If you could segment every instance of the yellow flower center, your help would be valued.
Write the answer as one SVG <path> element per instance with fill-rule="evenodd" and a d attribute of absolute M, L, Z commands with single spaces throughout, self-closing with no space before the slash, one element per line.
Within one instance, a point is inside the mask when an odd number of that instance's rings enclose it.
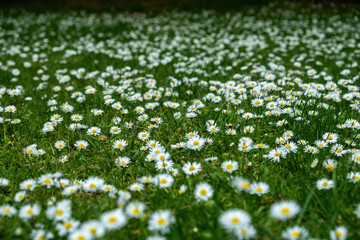
<path fill-rule="evenodd" d="M 163 184 L 167 183 L 167 180 L 166 179 L 162 179 L 161 178 L 160 183 Z"/>
<path fill-rule="evenodd" d="M 204 189 L 203 188 L 200 192 L 200 195 L 205 196 L 207 193 L 208 192 Z"/>
<path fill-rule="evenodd" d="M 46 184 L 51 184 L 51 179 L 45 179 L 43 182 Z"/>
<path fill-rule="evenodd" d="M 293 231 L 291 234 L 291 236 L 296 237 L 300 237 L 301 236 L 301 232 L 297 231 Z"/>
<path fill-rule="evenodd" d="M 65 228 L 67 229 L 71 227 L 73 225 L 69 222 L 66 222 L 64 225 Z"/>
<path fill-rule="evenodd" d="M 285 215 L 289 214 L 290 210 L 290 209 L 286 207 L 282 209 L 281 208 L 281 213 Z"/>
<path fill-rule="evenodd" d="M 57 214 L 55 215 L 61 216 L 63 214 L 63 210 L 59 209 L 57 209 L 55 213 Z"/>
<path fill-rule="evenodd" d="M 235 217 L 233 218 L 232 218 L 231 222 L 234 224 L 238 224 L 240 222 L 239 218 Z"/>
<path fill-rule="evenodd" d="M 198 141 L 194 141 L 193 144 L 197 146 L 198 144 L 199 146 L 199 142 Z"/>
<path fill-rule="evenodd" d="M 228 170 L 232 169 L 233 168 L 233 164 L 227 164 L 226 167 Z"/>
<path fill-rule="evenodd" d="M 159 225 L 161 225 L 165 224 L 166 220 L 163 218 L 161 218 L 157 221 Z"/>

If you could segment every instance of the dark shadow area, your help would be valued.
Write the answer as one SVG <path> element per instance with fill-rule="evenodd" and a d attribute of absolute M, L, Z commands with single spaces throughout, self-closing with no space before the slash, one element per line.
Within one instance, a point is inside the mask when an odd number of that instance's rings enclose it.
<path fill-rule="evenodd" d="M 77 10 L 100 11 L 125 11 L 134 12 L 157 11 L 170 10 L 175 8 L 182 10 L 193 10 L 210 9 L 218 11 L 227 11 L 245 9 L 251 7 L 255 8 L 269 4 L 282 5 L 283 1 L 259 0 L 2 0 L 0 3 L 0 9 L 5 10 L 10 10 L 14 9 L 19 10 L 24 9 L 30 11 L 62 11 Z M 325 7 L 334 4 L 351 6 L 352 5 L 360 5 L 360 0 L 331 0 L 301 1 L 291 0 L 288 2 L 295 2 L 306 7 L 310 6 Z"/>

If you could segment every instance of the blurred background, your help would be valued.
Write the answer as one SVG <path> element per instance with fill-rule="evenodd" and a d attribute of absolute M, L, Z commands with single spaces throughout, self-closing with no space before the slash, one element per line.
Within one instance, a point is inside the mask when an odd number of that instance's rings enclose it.
<path fill-rule="evenodd" d="M 17 9 L 24 9 L 32 11 L 58 11 L 77 10 L 102 11 L 106 10 L 115 11 L 127 11 L 134 12 L 171 10 L 175 8 L 183 10 L 189 10 L 212 9 L 220 11 L 235 10 L 251 7 L 261 6 L 269 4 L 273 4 L 278 5 L 285 1 L 280 0 L 276 1 L 266 0 L 0 0 L 0 9 L 4 10 Z M 351 6 L 352 5 L 360 5 L 360 0 L 290 0 L 289 2 L 296 2 L 302 4 L 307 7 L 321 8 L 325 8 L 331 4 Z"/>

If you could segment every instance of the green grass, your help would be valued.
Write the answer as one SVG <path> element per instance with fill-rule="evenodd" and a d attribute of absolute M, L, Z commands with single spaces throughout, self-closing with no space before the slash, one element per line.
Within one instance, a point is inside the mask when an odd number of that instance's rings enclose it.
<path fill-rule="evenodd" d="M 27 220 L 20 217 L 18 213 L 11 217 L 0 215 L 0 239 L 32 239 L 31 233 L 39 229 L 52 232 L 55 239 L 68 239 L 68 234 L 61 237 L 55 227 L 59 222 L 48 219 L 46 209 L 62 199 L 71 199 L 72 219 L 82 222 L 99 219 L 106 212 L 120 207 L 126 208 L 129 202 L 139 201 L 147 205 L 143 216 L 138 219 L 127 217 L 127 224 L 120 229 L 108 230 L 101 239 L 144 239 L 157 233 L 150 230 L 148 222 L 153 213 L 162 209 L 169 209 L 175 218 L 168 233 L 162 234 L 168 239 L 238 239 L 235 235 L 226 231 L 218 219 L 228 209 L 243 209 L 251 216 L 251 223 L 257 232 L 253 239 L 282 239 L 282 232 L 296 225 L 306 228 L 312 238 L 329 239 L 331 230 L 343 225 L 348 229 L 347 239 L 360 239 L 360 218 L 354 213 L 360 202 L 359 181 L 352 183 L 346 176 L 351 172 L 360 172 L 359 164 L 351 159 L 359 145 L 360 127 L 347 125 L 342 129 L 337 126 L 351 119 L 359 120 L 359 68 L 360 48 L 357 31 L 360 26 L 358 9 L 354 8 L 338 13 L 339 9 L 332 7 L 320 10 L 299 9 L 299 5 L 287 3 L 280 8 L 273 4 L 254 12 L 226 12 L 204 11 L 199 13 L 176 11 L 141 14 L 68 12 L 64 13 L 1 12 L 0 85 L 7 89 L 22 88 L 20 95 L 12 97 L 6 92 L 1 95 L 0 102 L 2 122 L 0 126 L 0 177 L 10 180 L 8 186 L 0 187 L 0 206 L 8 204 L 19 210 L 25 205 L 36 203 L 42 208 L 40 214 Z M 34 191 L 28 191 L 22 201 L 16 203 L 14 196 L 21 190 L 19 184 L 28 179 L 38 180 L 42 175 L 61 171 L 63 180 L 85 180 L 95 175 L 119 190 L 131 192 L 131 200 L 118 204 L 119 195 L 111 196 L 104 191 L 88 192 L 82 189 L 70 196 L 62 195 L 63 187 L 38 186 Z M 145 184 L 144 189 L 138 192 L 129 191 L 129 186 L 144 176 L 154 176 L 165 172 L 156 168 L 156 162 L 145 161 L 150 151 L 140 149 L 151 140 L 158 141 L 170 155 L 175 168 L 179 171 L 170 187 L 161 189 L 155 184 Z M 336 142 L 351 152 L 338 156 L 331 152 L 332 143 L 313 154 L 304 151 L 305 147 L 298 142 L 305 139 L 311 147 L 327 133 L 335 133 L 340 136 Z M 282 200 L 294 200 L 301 208 L 300 212 L 287 221 L 280 221 L 270 216 L 271 205 Z M 270 150 L 286 146 L 275 141 L 286 131 L 292 131 L 294 135 L 289 140 L 298 146 L 297 152 L 289 153 L 275 162 L 266 157 Z M 233 177 L 243 177 L 252 183 L 263 182 L 269 186 L 269 192 L 260 196 L 246 192 L 239 192 L 231 183 Z M 186 134 L 195 131 L 202 137 L 213 140 L 198 151 L 186 148 L 174 149 L 170 145 L 187 141 Z M 69 130 L 73 113 L 84 116 L 80 123 L 90 127 L 98 127 L 107 140 L 88 135 L 86 129 Z M 194 195 L 196 184 L 206 182 L 212 186 L 214 193 L 207 201 L 198 202 Z M 287 106 L 279 106 L 280 111 L 288 108 L 300 113 L 293 115 L 285 113 L 267 116 L 269 96 L 276 102 L 287 101 Z M 241 137 L 250 137 L 255 144 L 262 143 L 270 146 L 266 149 L 253 149 L 249 152 L 239 151 L 238 144 Z M 257 97 L 252 94 L 252 83 L 258 85 L 268 83 L 276 85 L 273 89 L 258 89 L 264 102 L 264 106 L 254 107 L 251 102 Z M 305 86 L 298 83 L 328 86 L 325 76 L 331 76 L 336 86 L 332 89 L 325 89 L 312 96 L 307 93 Z M 146 85 L 152 79 L 157 80 L 151 100 L 129 101 L 128 97 L 136 93 L 144 94 L 150 90 Z M 144 109 L 149 119 L 141 123 L 134 108 L 156 102 L 160 104 L 154 110 Z M 42 128 L 57 113 L 64 119 L 52 132 L 42 133 Z M 202 171 L 194 175 L 186 175 L 181 168 L 188 162 L 200 163 Z M 87 85 L 95 88 L 97 93 L 86 95 L 86 101 L 80 103 L 70 96 L 75 92 L 85 93 Z M 128 110 L 127 115 L 105 104 L 104 95 L 108 95 Z M 188 108 L 198 99 L 204 104 L 195 118 L 187 118 Z M 333 180 L 336 186 L 328 190 L 319 190 L 315 183 L 322 178 Z M 45 151 L 43 156 L 25 155 L 23 149 L 32 144 Z M 230 159 L 238 163 L 238 169 L 231 173 L 225 172 L 220 165 Z M 110 135 L 113 117 L 121 117 L 120 134 Z M 247 96 L 238 106 L 226 100 L 226 95 L 232 91 L 237 99 Z M 126 168 L 115 165 L 117 157 L 128 157 L 132 160 Z M 220 84 L 231 82 L 247 92 L 242 95 Z M 214 120 L 220 131 L 211 135 L 206 125 L 207 120 Z M 117 139 L 125 139 L 128 144 L 122 152 L 112 147 Z M 70 81 L 61 84 L 58 80 L 59 70 L 67 70 Z M 323 162 L 332 158 L 338 163 L 333 172 L 324 167 Z M 164 120 L 157 128 L 148 129 L 151 117 Z M 87 140 L 88 148 L 80 150 L 73 145 L 79 140 Z M 217 103 L 203 97 L 210 93 L 222 97 Z M 60 107 L 66 102 L 74 107 L 73 112 L 63 112 Z M 56 99 L 58 110 L 51 111 L 47 103 L 51 99 Z M 137 134 L 143 131 L 150 133 L 150 139 L 142 141 Z M 60 151 L 55 148 L 55 141 L 66 141 L 66 146 Z M 78 78 L 70 72 L 84 67 L 85 73 Z M 164 106 L 167 101 L 179 103 L 179 107 L 174 109 Z M 325 95 L 336 92 L 339 100 L 325 99 Z M 226 134 L 230 122 L 237 133 L 233 135 Z M 90 109 L 100 109 L 104 111 L 101 116 L 94 116 Z M 13 105 L 18 109 L 15 113 L 6 112 L 5 107 Z M 241 116 L 248 112 L 261 117 L 247 119 Z M 274 74 L 275 80 L 264 79 L 266 72 Z M 86 74 L 99 70 L 98 75 L 85 79 Z M 181 185 L 186 185 L 187 189 L 181 196 L 178 192 Z M 277 81 L 288 76 L 287 84 L 283 86 Z M 254 126 L 254 132 L 243 132 L 246 126 Z M 354 95 L 350 102 L 344 98 L 351 91 Z M 60 157 L 68 155 L 68 162 L 60 163 Z M 20 119 L 21 123 L 13 124 L 6 119 Z M 125 121 L 134 123 L 131 129 L 125 128 Z M 306 73 L 310 69 L 316 69 L 315 77 Z M 19 77 L 12 74 L 13 68 L 21 71 Z M 101 86 L 97 82 L 101 77 L 108 86 Z M 68 50 L 76 50 L 76 55 L 66 56 Z M 353 81 L 343 85 L 337 82 L 342 79 Z M 329 104 L 328 110 L 317 105 L 321 103 Z M 171 85 L 171 78 L 177 79 L 178 86 Z M 287 124 L 276 126 L 279 120 L 286 120 Z M 318 166 L 310 167 L 314 159 L 318 159 Z M 348 76 L 340 73 L 345 69 L 351 70 Z M 173 117 L 176 112 L 182 113 L 178 120 Z M 25 68 L 23 62 L 31 62 L 31 67 Z M 210 157 L 217 157 L 216 161 L 204 161 Z M 49 80 L 41 80 L 42 75 L 49 75 Z M 40 83 L 48 83 L 43 89 L 38 88 Z M 54 91 L 54 86 L 61 86 L 61 91 Z M 317 116 L 310 115 L 309 111 L 317 111 Z M 110 89 L 115 89 L 112 94 L 104 93 Z M 193 84 L 187 79 L 198 78 Z M 351 108 L 349 104 L 356 104 L 358 109 Z M 115 90 L 123 86 L 122 94 Z M 295 67 L 294 62 L 302 63 L 300 67 Z M 354 91 L 349 90 L 348 86 L 356 86 Z M 61 45 L 64 49 L 52 51 Z M 33 57 L 36 53 L 39 57 L 36 62 Z M 166 92 L 176 93 L 166 97 Z M 270 63 L 279 67 L 272 69 Z M 161 92 L 156 100 L 156 91 Z M 170 61 L 160 62 L 168 57 Z M 16 64 L 12 67 L 9 60 Z M 154 64 L 158 58 L 159 65 Z"/>

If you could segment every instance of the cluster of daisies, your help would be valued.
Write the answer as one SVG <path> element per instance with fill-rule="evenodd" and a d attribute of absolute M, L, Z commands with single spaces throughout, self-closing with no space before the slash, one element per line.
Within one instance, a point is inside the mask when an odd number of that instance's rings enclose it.
<path fill-rule="evenodd" d="M 317 15 L 298 14 L 290 3 L 288 10 L 265 8 L 260 12 L 215 14 L 212 10 L 195 13 L 177 11 L 157 14 L 91 14 L 79 12 L 39 14 L 31 13 L 16 14 L 0 19 L 1 35 L 7 37 L 1 42 L 0 72 L 5 80 L 0 82 L 0 119 L 4 156 L 1 160 L 0 197 L 0 224 L 12 230 L 14 235 L 40 240 L 55 239 L 83 240 L 107 238 L 123 232 L 153 240 L 200 237 L 210 233 L 241 240 L 280 236 L 284 239 L 297 240 L 327 238 L 341 240 L 357 236 L 360 219 L 360 202 L 356 195 L 360 180 L 360 104 L 359 69 L 360 47 L 356 33 L 360 27 L 356 14 L 321 18 Z M 92 207 L 108 200 L 114 207 L 104 204 L 104 210 L 90 220 L 87 213 L 78 214 L 90 198 L 97 201 Z M 340 199 L 331 221 L 314 205 L 335 200 Z M 217 214 L 210 217 L 217 223 L 200 222 L 201 229 L 191 226 L 199 211 Z M 309 228 L 309 221 L 330 222 L 326 231 Z M 296 198 L 305 194 L 306 203 Z M 289 185 L 296 186 L 289 195 Z"/>

